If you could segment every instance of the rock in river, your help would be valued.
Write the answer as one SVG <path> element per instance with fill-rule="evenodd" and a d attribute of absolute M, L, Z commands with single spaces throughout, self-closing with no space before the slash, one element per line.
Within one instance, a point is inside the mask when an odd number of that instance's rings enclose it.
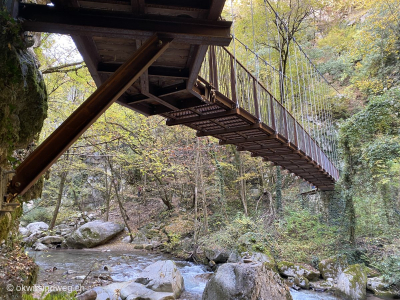
<path fill-rule="evenodd" d="M 347 260 L 346 256 L 340 255 L 339 257 L 339 255 L 324 260 L 320 262 L 318 267 L 322 277 L 325 279 L 332 278 L 332 279 L 336 279 L 348 266 Z"/>
<path fill-rule="evenodd" d="M 277 300 L 292 300 L 288 287 L 283 282 L 278 274 L 267 267 L 266 264 L 258 263 L 244 264 L 246 263 L 227 263 L 218 267 L 218 270 L 211 278 L 207 284 L 203 294 L 203 300 L 249 300 L 253 299 L 264 300 L 268 300 L 272 299 Z"/>
<path fill-rule="evenodd" d="M 304 264 L 296 264 L 284 261 L 280 261 L 282 262 L 278 262 L 277 266 L 280 274 L 285 277 L 303 277 L 307 279 L 309 280 L 307 281 L 314 281 L 318 280 L 320 276 L 320 272 L 311 266 Z"/>
<path fill-rule="evenodd" d="M 124 226 L 115 223 L 109 222 L 104 222 L 96 220 L 96 221 L 89 222 L 80 227 L 69 236 L 67 237 L 66 242 L 68 247 L 73 248 L 89 248 L 97 246 L 105 243 L 114 237 L 119 233 L 124 230 Z"/>
<path fill-rule="evenodd" d="M 30 234 L 34 234 L 40 231 L 44 231 L 48 230 L 49 226 L 46 223 L 42 222 L 35 222 L 28 224 L 26 228 L 29 232 Z M 26 236 L 30 235 L 26 233 L 25 233 Z"/>
<path fill-rule="evenodd" d="M 346 298 L 353 300 L 361 300 L 366 299 L 367 275 L 366 271 L 363 266 L 357 264 L 355 265 L 351 265 L 346 269 L 339 275 L 337 285 L 337 289 L 346 296 Z"/>
<path fill-rule="evenodd" d="M 169 260 L 165 261 L 159 261 L 147 267 L 143 271 L 135 281 L 124 282 L 120 283 L 115 283 L 102 287 L 97 287 L 92 290 L 85 293 L 77 298 L 81 300 L 122 300 L 137 300 L 141 299 L 152 300 L 173 300 L 178 298 L 181 294 L 184 288 L 183 277 L 173 261 Z"/>
<path fill-rule="evenodd" d="M 162 292 L 173 293 L 176 298 L 178 298 L 182 292 L 184 288 L 184 281 L 182 276 L 174 261 L 168 260 L 166 261 L 159 261 L 150 265 L 151 266 L 146 267 L 140 275 L 135 281 L 138 283 L 144 284 L 147 288 L 157 292 Z"/>

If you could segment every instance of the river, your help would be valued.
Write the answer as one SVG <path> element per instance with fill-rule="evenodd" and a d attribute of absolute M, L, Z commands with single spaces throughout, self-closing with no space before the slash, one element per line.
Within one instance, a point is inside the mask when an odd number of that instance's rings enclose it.
<path fill-rule="evenodd" d="M 169 256 L 164 254 L 148 252 L 131 251 L 127 252 L 117 251 L 108 251 L 86 250 L 56 250 L 45 252 L 38 252 L 30 251 L 29 255 L 33 257 L 40 268 L 38 280 L 38 285 L 53 287 L 75 287 L 82 283 L 84 277 L 91 271 L 85 282 L 85 286 L 91 285 L 98 276 L 109 277 L 116 282 L 127 281 L 135 279 L 142 269 L 154 262 L 161 260 L 173 259 Z M 211 275 L 204 266 L 194 264 L 194 263 L 174 259 L 183 276 L 185 285 L 185 290 L 179 299 L 184 300 L 200 300 L 207 281 L 207 277 Z M 294 300 L 335 300 L 342 299 L 333 296 L 327 293 L 319 293 L 311 291 L 300 291 L 290 290 Z M 368 295 L 368 300 L 379 299 L 372 295 Z"/>

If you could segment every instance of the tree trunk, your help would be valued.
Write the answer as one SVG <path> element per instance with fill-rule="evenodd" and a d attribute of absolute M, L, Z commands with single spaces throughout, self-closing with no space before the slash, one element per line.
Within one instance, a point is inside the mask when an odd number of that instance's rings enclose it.
<path fill-rule="evenodd" d="M 388 225 L 393 226 L 394 224 L 393 216 L 391 212 L 392 209 L 391 204 L 389 187 L 387 183 L 383 183 L 380 188 L 381 192 L 382 199 L 383 201 L 385 214 L 387 221 Z"/>
<path fill-rule="evenodd" d="M 343 153 L 345 165 L 343 175 L 343 180 L 345 203 L 345 209 L 348 225 L 348 229 L 349 241 L 353 246 L 355 243 L 355 234 L 356 222 L 355 209 L 353 199 L 353 193 L 352 189 L 353 183 L 352 179 L 354 175 L 354 173 L 350 148 L 350 146 L 348 141 L 346 137 L 343 143 L 343 147 L 344 153 Z"/>
<path fill-rule="evenodd" d="M 104 167 L 105 169 L 105 185 L 106 209 L 106 213 L 105 220 L 108 221 L 109 219 L 110 202 L 111 194 L 111 184 L 109 184 L 108 179 L 107 169 L 108 170 L 106 163 Z"/>
<path fill-rule="evenodd" d="M 276 208 L 278 217 L 281 219 L 283 215 L 282 196 L 282 178 L 280 166 L 276 166 Z"/>
<path fill-rule="evenodd" d="M 120 210 L 121 215 L 128 230 L 130 238 L 130 242 L 134 241 L 133 240 L 133 234 L 131 229 L 128 223 L 128 219 L 129 219 L 123 206 L 122 201 L 123 196 L 121 196 L 120 192 L 117 185 L 116 173 L 115 173 L 111 162 L 109 157 L 107 157 L 107 160 L 110 168 L 111 174 L 111 183 L 114 188 L 115 194 L 117 198 L 118 203 Z"/>
<path fill-rule="evenodd" d="M 233 147 L 236 162 L 236 166 L 238 170 L 239 176 L 238 180 L 239 182 L 239 195 L 241 199 L 244 211 L 245 216 L 247 217 L 248 215 L 247 203 L 246 186 L 246 182 L 244 178 L 244 168 L 241 156 L 241 152 L 238 151 L 234 148 Z"/>
<path fill-rule="evenodd" d="M 200 184 L 202 192 L 202 201 L 204 220 L 204 225 L 203 229 L 206 234 L 208 231 L 208 218 L 206 198 L 206 194 L 203 176 L 203 172 L 202 163 L 200 165 Z M 200 162 L 202 162 L 201 157 L 200 155 Z"/>
<path fill-rule="evenodd" d="M 155 179 L 157 180 L 160 185 L 161 190 L 162 188 L 162 193 L 160 193 L 160 198 L 161 196 L 162 201 L 167 207 L 168 210 L 173 210 L 173 206 L 169 195 L 168 194 L 163 183 L 160 178 L 156 175 L 154 174 Z"/>
<path fill-rule="evenodd" d="M 52 230 L 54 228 L 55 224 L 59 211 L 61 203 L 63 193 L 68 171 L 62 171 L 60 175 L 60 182 L 57 200 L 55 209 L 54 210 L 53 215 L 49 228 L 49 230 Z"/>
<path fill-rule="evenodd" d="M 199 161 L 200 157 L 199 142 L 199 138 L 197 138 L 195 165 L 195 177 L 194 198 L 194 234 L 193 241 L 194 247 L 193 251 L 195 252 L 197 250 L 198 236 L 198 196 L 199 176 Z"/>

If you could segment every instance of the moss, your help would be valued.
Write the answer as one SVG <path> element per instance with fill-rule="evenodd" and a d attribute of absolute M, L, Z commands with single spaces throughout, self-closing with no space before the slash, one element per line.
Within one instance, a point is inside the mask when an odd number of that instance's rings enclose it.
<path fill-rule="evenodd" d="M 99 233 L 96 232 L 91 230 L 90 228 L 83 228 L 85 229 L 81 229 L 82 236 L 86 239 L 86 238 L 89 239 L 96 239 L 100 237 Z"/>
<path fill-rule="evenodd" d="M 353 276 L 349 279 L 352 290 L 357 288 L 357 284 L 363 281 L 366 277 L 366 275 L 364 271 L 364 266 L 357 264 L 353 265 L 350 265 L 345 271 L 345 273 L 350 274 Z"/>
<path fill-rule="evenodd" d="M 294 267 L 294 263 L 289 262 L 285 261 L 281 261 L 277 263 L 277 264 L 279 270 L 284 269 L 286 269 Z"/>
<path fill-rule="evenodd" d="M 8 236 L 10 230 L 15 221 L 22 215 L 22 209 L 21 207 L 16 209 L 11 213 L 0 214 L 0 241 L 6 240 Z"/>

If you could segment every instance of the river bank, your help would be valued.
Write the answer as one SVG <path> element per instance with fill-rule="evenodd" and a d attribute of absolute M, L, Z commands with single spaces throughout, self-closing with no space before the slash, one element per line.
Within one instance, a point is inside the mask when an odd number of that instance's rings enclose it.
<path fill-rule="evenodd" d="M 37 286 L 45 287 L 49 290 L 55 290 L 58 288 L 63 287 L 69 290 L 79 290 L 81 285 L 85 290 L 97 286 L 107 285 L 113 282 L 122 282 L 135 279 L 142 270 L 149 265 L 157 261 L 170 259 L 174 260 L 184 279 L 185 290 L 179 299 L 186 300 L 201 300 L 204 289 L 208 280 L 213 273 L 204 266 L 174 258 L 167 254 L 148 251 L 142 251 L 136 250 L 128 244 L 118 243 L 108 245 L 104 245 L 98 248 L 77 250 L 78 249 L 50 250 L 43 252 L 29 251 L 28 254 L 35 259 L 40 268 L 38 277 Z M 299 291 L 291 290 L 291 294 L 294 300 L 337 300 L 342 299 L 329 294 L 311 291 Z M 366 299 L 371 300 L 383 299 L 369 294 Z M 39 291 L 35 296 L 39 296 Z"/>

